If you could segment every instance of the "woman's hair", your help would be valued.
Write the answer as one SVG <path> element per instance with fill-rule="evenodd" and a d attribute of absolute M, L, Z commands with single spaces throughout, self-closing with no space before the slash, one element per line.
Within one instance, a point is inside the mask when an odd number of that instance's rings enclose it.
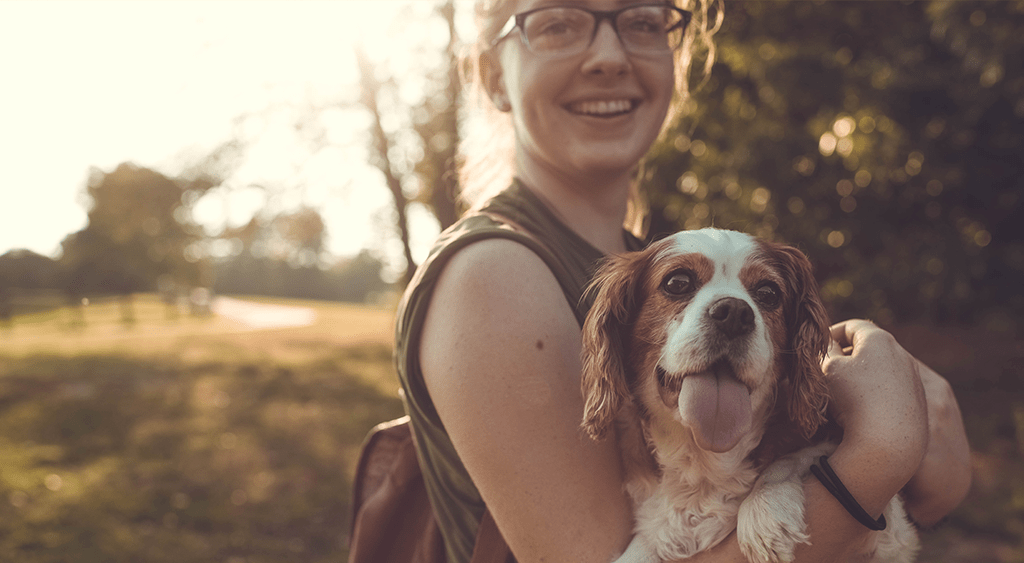
<path fill-rule="evenodd" d="M 468 46 L 462 57 L 460 68 L 464 84 L 468 85 L 466 108 L 471 112 L 459 146 L 459 174 L 460 198 L 465 206 L 472 208 L 480 205 L 511 182 L 514 166 L 514 134 L 510 115 L 497 109 L 488 98 L 481 79 L 481 58 L 492 46 L 503 26 L 515 12 L 517 0 L 478 0 L 474 6 L 478 32 L 476 41 Z M 676 68 L 676 96 L 671 104 L 662 130 L 662 134 L 681 117 L 693 83 L 698 87 L 708 79 L 715 56 L 713 37 L 720 27 L 723 19 L 722 0 L 669 0 L 674 4 L 691 12 L 693 16 L 688 26 L 681 47 L 675 52 Z M 630 215 L 642 214 L 638 198 L 633 197 Z M 695 63 L 701 63 L 699 75 L 690 76 Z"/>

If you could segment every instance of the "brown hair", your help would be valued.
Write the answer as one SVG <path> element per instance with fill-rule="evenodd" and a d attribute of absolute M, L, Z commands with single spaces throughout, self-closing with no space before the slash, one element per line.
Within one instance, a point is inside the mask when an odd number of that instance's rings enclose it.
<path fill-rule="evenodd" d="M 478 32 L 476 42 L 468 46 L 462 57 L 460 68 L 464 84 L 468 84 L 467 107 L 472 113 L 459 148 L 459 161 L 460 199 L 469 208 L 482 204 L 487 198 L 508 185 L 513 175 L 514 137 L 510 116 L 500 111 L 488 100 L 481 81 L 481 57 L 488 51 L 504 25 L 515 12 L 516 0 L 478 0 L 475 5 L 475 16 Z M 723 19 L 722 0 L 671 0 L 677 5 L 692 12 L 693 16 L 683 40 L 683 44 L 676 52 L 676 96 L 671 105 L 662 130 L 662 134 L 687 113 L 686 108 L 692 83 L 698 88 L 708 79 L 715 57 L 714 34 L 720 29 Z M 634 186 L 627 223 L 638 226 L 647 209 Z M 690 70 L 697 62 L 701 63 L 699 74 L 693 75 Z"/>

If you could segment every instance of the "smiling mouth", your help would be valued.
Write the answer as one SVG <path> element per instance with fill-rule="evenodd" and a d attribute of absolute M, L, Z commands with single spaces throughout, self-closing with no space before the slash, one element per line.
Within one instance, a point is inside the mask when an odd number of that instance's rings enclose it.
<path fill-rule="evenodd" d="M 566 107 L 570 112 L 583 115 L 599 117 L 612 117 L 629 113 L 639 105 L 638 100 L 621 99 L 619 100 L 583 101 L 570 104 Z"/>

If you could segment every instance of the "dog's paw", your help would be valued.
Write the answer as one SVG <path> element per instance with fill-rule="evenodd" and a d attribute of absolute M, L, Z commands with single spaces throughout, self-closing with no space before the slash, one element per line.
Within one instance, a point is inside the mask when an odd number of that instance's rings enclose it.
<path fill-rule="evenodd" d="M 920 540 L 916 529 L 908 519 L 901 498 L 898 496 L 893 498 L 883 513 L 888 524 L 885 530 L 874 533 L 875 551 L 873 563 L 913 563 L 920 549 Z"/>
<path fill-rule="evenodd" d="M 612 563 L 661 563 L 662 560 L 658 556 L 655 547 L 644 534 L 636 534 L 631 541 L 622 555 L 621 555 Z"/>
<path fill-rule="evenodd" d="M 796 544 L 809 542 L 804 521 L 804 497 L 799 465 L 792 460 L 783 459 L 770 466 L 759 478 L 749 496 L 740 505 L 737 522 L 737 534 L 741 551 L 749 561 L 760 563 L 787 563 L 793 561 Z"/>

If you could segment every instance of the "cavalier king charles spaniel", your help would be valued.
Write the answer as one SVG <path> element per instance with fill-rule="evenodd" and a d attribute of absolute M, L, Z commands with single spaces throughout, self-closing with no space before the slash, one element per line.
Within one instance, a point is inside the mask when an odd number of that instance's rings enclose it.
<path fill-rule="evenodd" d="M 596 440 L 613 431 L 621 448 L 628 492 L 634 502 L 636 523 L 634 542 L 619 561 L 655 561 L 685 558 L 716 545 L 735 529 L 743 553 L 751 562 L 791 562 L 796 544 L 809 542 L 804 523 L 803 482 L 815 460 L 835 449 L 835 434 L 825 435 L 828 396 L 821 365 L 830 337 L 828 322 L 807 257 L 794 248 L 726 230 L 706 229 L 682 232 L 656 242 L 643 251 L 610 257 L 594 281 L 595 302 L 583 329 L 583 393 L 585 401 L 583 428 Z M 897 496 L 886 509 L 887 530 L 875 533 L 875 562 L 913 562 L 919 543 Z"/>

